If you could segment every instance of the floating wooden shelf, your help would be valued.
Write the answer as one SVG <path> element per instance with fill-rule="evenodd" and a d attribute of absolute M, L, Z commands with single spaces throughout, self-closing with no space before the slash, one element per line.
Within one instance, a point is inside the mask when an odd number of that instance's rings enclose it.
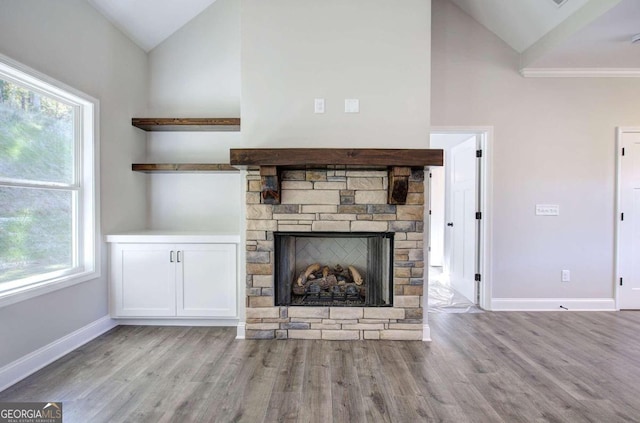
<path fill-rule="evenodd" d="M 132 171 L 135 171 L 149 173 L 184 173 L 197 172 L 201 173 L 212 172 L 239 172 L 238 169 L 228 164 L 196 163 L 154 163 L 152 164 L 132 164 Z"/>
<path fill-rule="evenodd" d="M 146 131 L 236 131 L 240 131 L 240 118 L 132 118 L 132 125 Z"/>
<path fill-rule="evenodd" d="M 249 166 L 306 167 L 336 165 L 346 166 L 348 168 L 377 168 L 400 167 L 422 168 L 426 166 L 443 166 L 443 150 L 439 149 L 346 149 L 302 148 L 285 148 L 281 149 L 230 149 L 230 165 Z"/>

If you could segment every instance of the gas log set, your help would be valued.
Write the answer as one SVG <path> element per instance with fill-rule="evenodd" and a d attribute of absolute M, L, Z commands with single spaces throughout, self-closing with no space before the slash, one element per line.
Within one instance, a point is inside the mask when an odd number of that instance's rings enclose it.
<path fill-rule="evenodd" d="M 328 266 L 322 266 L 317 262 L 307 267 L 292 284 L 292 303 L 300 305 L 311 305 L 315 304 L 322 305 L 329 303 L 335 305 L 339 304 L 352 306 L 366 303 L 366 283 L 360 272 L 353 266 L 349 266 L 345 269 L 339 264 L 332 268 Z"/>

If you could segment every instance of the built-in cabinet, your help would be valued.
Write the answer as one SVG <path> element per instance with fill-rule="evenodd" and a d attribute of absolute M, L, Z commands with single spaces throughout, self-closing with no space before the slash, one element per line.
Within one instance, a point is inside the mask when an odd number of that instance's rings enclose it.
<path fill-rule="evenodd" d="M 109 244 L 109 303 L 111 317 L 123 322 L 131 321 L 135 324 L 172 324 L 235 325 L 238 321 L 238 267 L 237 254 L 240 238 L 239 234 L 142 230 L 128 233 L 107 235 L 106 240 Z M 132 125 L 146 131 L 240 131 L 240 118 L 132 118 Z M 227 163 L 133 163 L 132 171 L 150 173 L 185 173 L 240 172 Z"/>
<path fill-rule="evenodd" d="M 113 318 L 237 318 L 237 240 L 235 236 L 200 236 L 136 235 L 111 235 L 106 238 L 110 245 L 110 307 Z M 179 242 L 166 242 L 175 239 Z M 138 237 L 141 241 L 136 243 Z"/>

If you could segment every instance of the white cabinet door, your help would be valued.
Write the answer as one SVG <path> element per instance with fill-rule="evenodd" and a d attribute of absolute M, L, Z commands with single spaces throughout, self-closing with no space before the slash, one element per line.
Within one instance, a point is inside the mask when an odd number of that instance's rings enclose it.
<path fill-rule="evenodd" d="M 114 244 L 112 251 L 112 286 L 114 290 L 113 300 L 115 304 L 115 312 L 118 317 L 143 317 L 176 316 L 176 286 L 175 281 L 176 265 L 175 261 L 176 252 L 171 245 L 161 244 Z"/>
<path fill-rule="evenodd" d="M 191 316 L 232 317 L 237 315 L 236 276 L 236 246 L 232 244 L 180 244 L 175 247 L 180 253 L 177 269 L 176 287 L 177 291 L 177 316 Z"/>

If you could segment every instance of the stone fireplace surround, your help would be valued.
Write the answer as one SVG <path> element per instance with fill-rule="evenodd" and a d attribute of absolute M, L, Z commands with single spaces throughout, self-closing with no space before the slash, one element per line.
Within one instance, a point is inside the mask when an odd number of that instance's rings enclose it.
<path fill-rule="evenodd" d="M 246 270 L 247 278 L 246 327 L 245 338 L 250 339 L 275 339 L 378 340 L 423 340 L 424 234 L 424 207 L 425 201 L 424 170 L 413 168 L 409 177 L 406 203 L 402 205 L 387 204 L 389 179 L 387 170 L 352 170 L 341 164 L 317 169 L 293 170 L 287 169 L 280 172 L 280 204 L 263 204 L 261 176 L 259 170 L 248 170 L 246 185 Z M 394 298 L 393 307 L 274 307 L 274 231 L 283 232 L 394 232 L 393 271 Z"/>

